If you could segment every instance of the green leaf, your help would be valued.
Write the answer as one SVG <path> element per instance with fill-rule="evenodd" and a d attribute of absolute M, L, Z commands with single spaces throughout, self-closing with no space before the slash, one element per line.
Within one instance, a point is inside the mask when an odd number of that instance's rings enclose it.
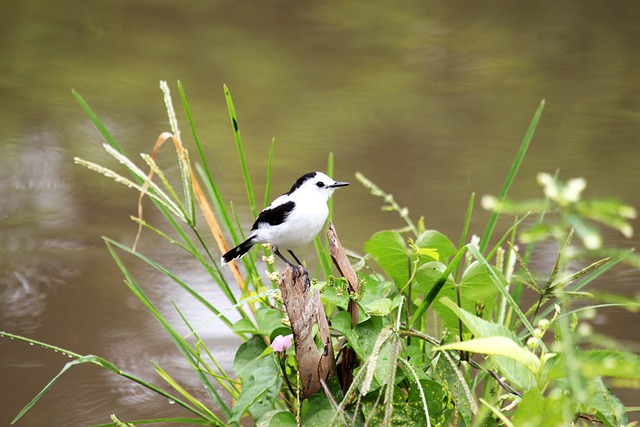
<path fill-rule="evenodd" d="M 326 427 L 332 425 L 331 422 L 334 419 L 335 411 L 331 403 L 323 392 L 314 395 L 303 401 L 300 414 L 302 425 L 306 427 Z"/>
<path fill-rule="evenodd" d="M 359 301 L 360 305 L 364 306 L 370 303 L 386 296 L 389 289 L 392 285 L 390 281 L 382 279 L 380 275 L 358 275 L 359 280 L 364 283 L 364 290 L 361 298 Z"/>
<path fill-rule="evenodd" d="M 359 358 L 364 361 L 371 357 L 376 343 L 381 333 L 386 330 L 382 318 L 378 317 L 373 317 L 356 325 L 353 331 L 357 337 L 356 341 L 358 345 L 351 345 Z M 388 342 L 381 348 L 376 358 L 376 363 L 374 371 L 374 378 L 378 381 L 378 385 L 386 383 L 391 367 L 391 347 Z"/>
<path fill-rule="evenodd" d="M 445 264 L 435 261 L 431 261 L 419 266 L 414 275 L 412 284 L 412 288 L 414 299 L 420 296 L 420 294 L 426 294 L 430 292 L 438 279 L 441 277 L 446 268 Z M 455 283 L 450 275 L 443 287 L 455 286 Z"/>
<path fill-rule="evenodd" d="M 555 397 L 543 397 L 540 391 L 536 387 L 525 392 L 512 419 L 514 425 L 521 427 L 554 427 L 566 425 L 571 425 L 571 419 L 568 420 L 564 419 L 564 407 L 567 403 L 567 399 L 565 395 L 559 394 Z M 567 412 L 571 415 L 571 410 Z"/>
<path fill-rule="evenodd" d="M 593 394 L 588 401 L 589 403 L 580 409 L 583 412 L 596 415 L 604 424 L 610 427 L 623 426 L 627 425 L 628 419 L 624 405 L 622 403 L 603 382 L 600 378 L 597 378 L 593 384 L 594 388 Z"/>
<path fill-rule="evenodd" d="M 460 302 L 463 309 L 469 312 L 474 313 L 479 317 L 487 319 L 492 315 L 495 304 L 498 291 L 492 282 L 488 270 L 486 266 L 477 262 L 473 262 L 465 271 L 459 286 L 460 296 Z M 441 316 L 446 326 L 451 329 L 458 329 L 458 324 L 457 317 L 437 300 L 434 303 L 434 308 Z M 447 281 L 439 293 L 440 297 L 447 297 L 453 301 L 457 301 L 457 292 L 455 284 L 451 281 Z"/>
<path fill-rule="evenodd" d="M 492 267 L 478 249 L 469 243 L 466 246 L 476 259 L 479 262 L 486 266 L 492 281 L 496 288 L 498 289 L 513 311 L 518 317 L 531 335 L 534 335 L 534 329 L 529 321 L 518 305 L 513 299 L 506 288 L 506 283 L 504 278 L 497 270 Z M 542 349 L 546 350 L 546 345 L 542 342 L 540 342 Z"/>
<path fill-rule="evenodd" d="M 430 419 L 433 424 L 440 425 L 444 420 L 444 411 L 448 402 L 447 401 L 446 390 L 440 383 L 425 379 L 421 379 L 420 384 L 426 400 Z M 417 383 L 411 383 L 408 392 L 407 402 L 416 407 L 421 401 L 419 389 Z"/>
<path fill-rule="evenodd" d="M 588 378 L 593 379 L 601 376 L 636 380 L 640 380 L 640 357 L 639 355 L 617 350 L 590 350 L 586 351 L 576 351 L 575 355 L 577 363 L 579 363 L 581 373 Z M 548 378 L 552 379 L 563 378 L 566 374 L 564 370 L 564 356 L 560 356 L 548 374 Z"/>
<path fill-rule="evenodd" d="M 393 301 L 388 298 L 383 298 L 376 301 L 370 303 L 364 306 L 366 313 L 373 316 L 387 316 L 391 311 L 393 307 Z"/>
<path fill-rule="evenodd" d="M 445 283 L 448 281 L 453 270 L 458 268 L 460 262 L 467 249 L 467 245 L 458 250 L 454 258 L 449 263 L 446 268 L 442 273 L 439 279 L 437 279 L 435 283 L 427 295 L 424 301 L 411 316 L 409 324 L 412 328 L 420 318 L 421 319 L 438 295 Z"/>
<path fill-rule="evenodd" d="M 426 417 L 421 400 L 418 395 L 417 400 L 414 393 L 408 398 L 399 387 L 394 386 L 392 399 L 393 399 L 392 411 L 388 425 L 395 426 L 427 426 Z M 368 421 L 368 425 L 379 426 L 384 425 L 386 407 L 381 401 L 377 401 L 378 397 L 378 393 L 368 393 L 362 400 L 362 409 Z"/>
<path fill-rule="evenodd" d="M 89 117 L 95 126 L 102 135 L 105 140 L 115 149 L 121 153 L 123 153 L 122 149 L 119 146 L 107 130 L 102 122 L 93 111 L 85 101 L 80 95 L 79 93 L 72 89 L 72 93 L 81 107 Z"/>
<path fill-rule="evenodd" d="M 280 372 L 273 357 L 261 357 L 267 347 L 262 336 L 256 335 L 239 347 L 233 365 L 233 370 L 242 379 L 242 390 L 231 412 L 231 421 L 238 421 L 248 410 L 252 416 L 256 420 L 263 416 L 267 411 L 273 409 L 273 404 L 280 390 L 282 383 Z"/>
<path fill-rule="evenodd" d="M 450 400 L 455 402 L 455 407 L 461 420 L 460 425 L 471 426 L 474 413 L 478 411 L 473 400 L 474 398 L 471 393 L 465 393 L 465 387 L 459 382 L 464 381 L 460 377 L 453 361 L 450 363 L 448 359 L 441 356 L 433 359 L 433 368 L 431 371 L 434 379 L 446 389 Z"/>
<path fill-rule="evenodd" d="M 330 304 L 334 306 L 338 306 L 344 310 L 347 310 L 349 301 L 349 297 L 348 293 L 343 291 L 339 292 L 337 287 L 331 286 L 325 286 L 320 294 L 322 302 L 325 304 Z"/>
<path fill-rule="evenodd" d="M 331 327 L 340 332 L 344 335 L 347 331 L 351 329 L 351 316 L 349 312 L 345 311 L 339 311 L 333 318 L 331 321 Z"/>
<path fill-rule="evenodd" d="M 432 230 L 428 230 L 424 232 L 416 239 L 415 244 L 418 248 L 425 249 L 436 250 L 438 254 L 438 258 L 434 258 L 444 263 L 458 251 L 448 237 L 438 231 Z"/>
<path fill-rule="evenodd" d="M 534 374 L 538 372 L 540 367 L 540 361 L 536 355 L 519 344 L 508 338 L 503 336 L 492 336 L 494 337 L 478 338 L 449 344 L 436 348 L 439 350 L 460 350 L 475 353 L 498 356 L 503 356 L 514 360 L 522 364 Z"/>
<path fill-rule="evenodd" d="M 232 410 L 231 422 L 237 422 L 248 409 L 255 420 L 258 419 L 271 409 L 280 389 L 282 381 L 279 375 L 279 372 L 274 363 L 269 366 L 263 366 L 257 369 L 253 370 L 242 378 L 242 390 Z M 270 360 L 270 358 L 265 358 L 265 360 Z"/>
<path fill-rule="evenodd" d="M 241 334 L 246 333 L 254 335 L 258 333 L 258 331 L 256 327 L 252 321 L 243 318 L 236 322 L 232 327 L 232 331 L 237 334 Z"/>
<path fill-rule="evenodd" d="M 252 338 L 240 345 L 236 353 L 232 370 L 241 378 L 249 375 L 254 366 L 253 362 L 259 357 L 267 346 L 261 336 L 255 335 Z"/>
<path fill-rule="evenodd" d="M 264 414 L 256 424 L 256 427 L 296 427 L 297 425 L 296 420 L 294 416 L 291 412 L 282 410 L 272 410 Z"/>
<path fill-rule="evenodd" d="M 474 336 L 481 338 L 500 336 L 507 338 L 515 343 L 519 342 L 514 333 L 501 324 L 492 323 L 474 315 L 458 307 L 454 302 L 447 298 L 442 298 L 440 302 L 455 313 L 461 319 L 465 325 Z M 501 373 L 506 376 L 509 381 L 525 389 L 531 388 L 536 385 L 535 377 L 525 366 L 517 362 L 511 358 L 500 356 L 492 356 L 499 368 Z"/>
<path fill-rule="evenodd" d="M 256 323 L 259 328 L 259 335 L 270 336 L 273 330 L 283 326 L 282 322 L 283 314 L 282 312 L 273 308 L 263 306 L 258 309 L 256 313 Z"/>
<path fill-rule="evenodd" d="M 375 234 L 370 240 L 366 242 L 364 248 L 373 258 L 389 277 L 393 279 L 397 287 L 402 287 L 408 282 L 408 250 L 404 240 L 400 233 L 392 231 L 382 231 Z"/>
<path fill-rule="evenodd" d="M 429 363 L 427 359 L 425 350 L 422 346 L 412 342 L 412 345 L 407 345 L 405 350 L 404 355 L 410 362 L 414 367 L 420 378 L 423 379 L 424 371 L 420 368 L 423 366 L 427 366 Z"/>

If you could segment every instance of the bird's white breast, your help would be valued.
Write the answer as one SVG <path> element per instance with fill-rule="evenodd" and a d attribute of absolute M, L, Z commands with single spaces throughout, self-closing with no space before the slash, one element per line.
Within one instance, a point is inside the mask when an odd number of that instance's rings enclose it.
<path fill-rule="evenodd" d="M 319 198 L 317 195 L 310 192 L 309 194 L 298 194 L 295 200 L 296 205 L 283 224 L 273 226 L 265 224 L 259 228 L 258 233 L 261 238 L 275 246 L 284 249 L 290 249 L 305 245 L 311 242 L 322 229 L 327 218 L 328 214 L 328 210 L 327 203 L 325 198 Z"/>

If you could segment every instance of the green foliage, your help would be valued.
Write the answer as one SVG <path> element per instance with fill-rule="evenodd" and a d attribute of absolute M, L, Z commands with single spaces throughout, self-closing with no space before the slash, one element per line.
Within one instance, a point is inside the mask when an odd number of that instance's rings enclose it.
<path fill-rule="evenodd" d="M 233 370 L 242 381 L 243 387 L 232 410 L 231 422 L 237 421 L 248 411 L 254 419 L 258 419 L 271 410 L 283 381 L 279 371 L 278 366 L 273 357 L 261 357 L 267 347 L 262 336 L 256 335 L 251 339 L 242 344 L 238 350 L 234 361 Z"/>
<path fill-rule="evenodd" d="M 596 199 L 582 199 L 582 192 L 586 189 L 587 183 L 584 178 L 573 178 L 566 181 L 561 180 L 557 175 L 553 176 L 546 173 L 538 173 L 537 182 L 543 187 L 544 198 L 519 202 L 504 198 L 500 200 L 492 196 L 485 196 L 482 201 L 484 207 L 496 213 L 520 215 L 532 212 L 545 216 L 545 223 L 537 222 L 530 227 L 521 230 L 519 238 L 522 243 L 529 243 L 542 241 L 551 237 L 559 242 L 563 241 L 571 229 L 575 230 L 585 249 L 590 250 L 601 249 L 603 243 L 601 231 L 596 227 L 595 222 L 617 230 L 627 237 L 632 237 L 633 229 L 629 221 L 637 217 L 637 210 L 614 198 Z"/>
<path fill-rule="evenodd" d="M 418 426 L 474 425 L 555 426 L 595 421 L 611 427 L 628 424 L 627 410 L 609 385 L 639 387 L 640 356 L 621 347 L 611 339 L 596 341 L 591 334 L 581 332 L 589 320 L 584 301 L 578 306 L 575 299 L 594 298 L 584 289 L 621 261 L 640 264 L 631 252 L 598 247 L 602 241 L 597 224 L 612 227 L 629 237 L 635 210 L 614 199 L 583 200 L 584 179 L 564 181 L 546 174 L 539 175 L 544 197 L 518 202 L 507 195 L 530 144 L 545 103 L 540 103 L 498 197 L 485 197 L 482 204 L 493 211 L 480 239 L 469 235 L 475 198 L 472 194 L 457 248 L 448 236 L 425 227 L 422 217 L 414 223 L 407 208 L 401 207 L 391 195 L 357 172 L 356 177 L 372 194 L 384 200 L 383 210 L 397 213 L 407 224 L 402 230 L 376 232 L 364 245 L 365 255 L 356 261 L 361 290 L 351 295 L 344 279 L 332 277 L 326 241 L 315 239 L 322 274 L 311 285 L 319 291 L 331 326 L 335 355 L 341 362 L 351 350 L 353 382 L 342 386 L 333 378 L 322 391 L 302 401 L 294 348 L 276 349 L 268 345 L 277 337 L 292 334 L 276 285 L 278 272 L 266 248 L 263 264 L 253 254 L 243 258 L 246 276 L 233 269 L 235 284 L 219 269 L 215 250 L 204 243 L 203 226 L 196 227 L 195 207 L 199 205 L 219 246 L 226 235 L 236 244 L 243 236 L 235 212 L 218 190 L 197 135 L 184 90 L 177 84 L 198 156 L 195 167 L 204 189 L 199 188 L 188 152 L 184 147 L 168 87 L 162 84 L 171 132 L 162 134 L 153 154 L 166 141 L 172 141 L 177 152 L 182 192 L 177 191 L 150 155 L 142 155 L 152 175 L 133 163 L 81 97 L 73 94 L 106 140 L 105 150 L 123 165 L 130 177 L 82 159 L 76 161 L 148 196 L 170 225 L 169 233 L 139 217 L 134 219 L 145 231 L 158 234 L 176 248 L 189 254 L 220 288 L 230 308 L 221 310 L 163 265 L 163 260 L 154 260 L 121 243 L 105 237 L 107 247 L 122 272 L 126 285 L 171 339 L 203 386 L 200 394 L 192 394 L 181 386 L 181 380 L 157 365 L 153 365 L 171 393 L 122 371 L 110 362 L 93 355 L 81 355 L 8 333 L 2 335 L 67 353 L 72 359 L 14 419 L 19 420 L 70 367 L 89 362 L 141 385 L 187 409 L 192 417 L 159 420 L 176 424 L 231 425 L 253 422 L 261 426 L 405 425 Z M 145 291 L 145 286 L 128 269 L 121 255 L 136 258 L 165 275 L 241 339 L 231 371 L 220 365 L 182 313 L 186 308 L 173 305 L 191 334 L 185 337 L 165 318 Z M 256 213 L 258 208 L 231 94 L 225 85 L 224 90 L 250 211 Z M 551 236 L 558 242 L 557 260 L 549 273 L 531 272 L 527 262 L 537 243 Z M 600 293 L 601 300 L 633 310 L 640 308 L 636 299 Z M 492 238 L 500 214 L 518 215 L 504 236 Z M 269 202 L 271 170 L 275 144 L 271 141 L 264 203 Z M 579 265 L 576 256 L 595 255 L 594 249 L 611 254 Z M 147 424 L 158 420 L 136 420 L 124 423 L 113 416 L 111 425 Z M 356 303 L 360 321 L 353 325 L 348 305 Z M 523 221 L 530 212 L 538 214 L 533 224 Z M 331 173 L 334 159 L 330 155 L 327 170 Z M 581 244 L 572 242 L 574 232 Z M 521 253 L 518 243 L 528 245 Z M 587 308 L 597 309 L 588 299 Z"/>

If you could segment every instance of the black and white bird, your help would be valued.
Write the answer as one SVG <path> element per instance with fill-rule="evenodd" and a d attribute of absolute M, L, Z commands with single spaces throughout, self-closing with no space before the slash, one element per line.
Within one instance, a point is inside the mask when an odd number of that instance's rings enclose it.
<path fill-rule="evenodd" d="M 258 215 L 246 240 L 223 255 L 220 260 L 222 266 L 241 257 L 249 251 L 253 245 L 267 243 L 271 244 L 274 254 L 296 270 L 296 266 L 289 261 L 280 253 L 279 249 L 286 249 L 299 265 L 303 265 L 291 250 L 311 242 L 322 229 L 328 216 L 328 209 L 327 202 L 336 188 L 349 185 L 349 183 L 335 181 L 325 174 L 320 172 L 311 172 L 302 176 L 296 181 L 288 192 L 278 197 Z"/>

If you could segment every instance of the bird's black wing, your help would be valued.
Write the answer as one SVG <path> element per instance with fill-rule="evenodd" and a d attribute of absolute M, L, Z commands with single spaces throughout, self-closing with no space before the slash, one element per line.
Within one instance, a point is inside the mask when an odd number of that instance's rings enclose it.
<path fill-rule="evenodd" d="M 261 212 L 258 216 L 251 229 L 252 231 L 258 229 L 260 225 L 269 225 L 274 226 L 279 225 L 283 223 L 294 208 L 295 206 L 295 202 L 291 201 L 272 207 L 268 207 Z"/>

